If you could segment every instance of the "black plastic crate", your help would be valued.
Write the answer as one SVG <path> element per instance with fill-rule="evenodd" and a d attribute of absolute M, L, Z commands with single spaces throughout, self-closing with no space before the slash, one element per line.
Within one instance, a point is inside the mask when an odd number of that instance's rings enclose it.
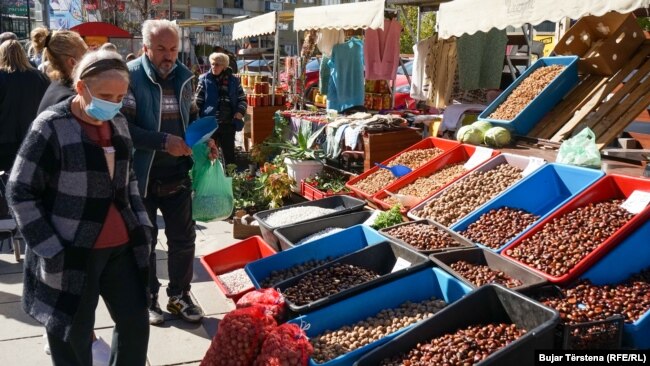
<path fill-rule="evenodd" d="M 284 299 L 290 310 L 302 314 L 324 306 L 370 288 L 373 288 L 389 280 L 401 277 L 431 264 L 429 258 L 399 244 L 390 241 L 387 241 L 372 245 L 347 255 L 282 282 L 274 286 L 281 292 L 295 285 L 303 278 L 310 273 L 330 267 L 337 263 L 353 265 L 377 272 L 380 277 L 352 287 L 304 305 L 296 305 L 288 299 Z"/>
<path fill-rule="evenodd" d="M 424 254 L 430 254 L 449 251 L 472 248 L 476 248 L 475 244 L 457 233 L 440 224 L 428 219 L 419 220 L 398 224 L 387 228 L 381 229 L 379 232 L 383 235 L 397 242 Z M 401 239 L 398 238 L 387 233 L 387 231 L 401 226 L 413 225 L 416 224 L 424 224 L 436 227 L 436 228 L 449 234 L 459 246 L 428 250 L 422 250 Z"/>
<path fill-rule="evenodd" d="M 329 197 L 323 199 L 305 202 L 287 206 L 281 208 L 263 211 L 256 213 L 253 217 L 258 221 L 262 235 L 266 242 L 277 250 L 281 250 L 278 244 L 278 239 L 274 233 L 274 230 L 301 222 L 306 222 L 340 215 L 362 210 L 366 202 L 349 196 L 340 195 Z M 267 224 L 265 219 L 275 212 L 302 206 L 309 206 L 332 209 L 341 205 L 345 209 L 318 217 L 304 220 L 300 220 L 290 224 L 274 227 Z"/>
<path fill-rule="evenodd" d="M 575 324 L 565 324 L 561 319 L 554 332 L 554 348 L 559 349 L 573 350 L 618 349 L 622 348 L 624 320 L 623 315 L 616 315 L 604 320 L 579 323 Z M 528 289 L 521 292 L 525 295 L 541 303 L 540 299 L 547 297 L 565 297 L 559 287 L 552 285 L 540 287 Z"/>
<path fill-rule="evenodd" d="M 514 324 L 519 328 L 528 331 L 523 336 L 501 349 L 475 365 L 535 365 L 535 350 L 544 349 L 551 349 L 553 345 L 553 331 L 559 320 L 559 315 L 556 311 L 542 305 L 516 292 L 499 285 L 492 284 L 483 286 L 437 313 L 432 317 L 421 322 L 401 335 L 367 354 L 353 365 L 358 366 L 378 366 L 382 360 L 410 351 L 419 343 L 427 342 L 433 339 L 469 326 L 493 323 L 501 323 Z"/>
<path fill-rule="evenodd" d="M 539 287 L 547 283 L 546 279 L 527 268 L 509 259 L 484 248 L 473 248 L 469 249 L 437 253 L 429 255 L 434 264 L 442 268 L 471 287 L 475 288 L 479 287 L 470 281 L 451 268 L 451 264 L 463 260 L 472 264 L 486 265 L 492 269 L 501 271 L 510 277 L 521 281 L 523 285 L 512 288 L 516 291 L 521 291 L 532 288 Z"/>
<path fill-rule="evenodd" d="M 318 232 L 331 227 L 347 228 L 356 225 L 364 223 L 369 218 L 373 215 L 374 211 L 362 211 L 341 215 L 285 226 L 274 231 L 275 236 L 278 238 L 281 249 L 286 250 L 295 247 L 298 242 L 307 237 Z"/>

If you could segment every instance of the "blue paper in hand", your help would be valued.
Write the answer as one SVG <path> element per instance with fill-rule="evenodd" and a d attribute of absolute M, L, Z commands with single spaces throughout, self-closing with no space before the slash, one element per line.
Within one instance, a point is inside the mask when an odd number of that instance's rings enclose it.
<path fill-rule="evenodd" d="M 218 128 L 218 125 L 215 116 L 208 116 L 196 120 L 189 125 L 186 131 L 185 136 L 185 140 L 188 146 L 191 147 L 198 143 L 202 143 L 207 141 L 211 136 Z"/>

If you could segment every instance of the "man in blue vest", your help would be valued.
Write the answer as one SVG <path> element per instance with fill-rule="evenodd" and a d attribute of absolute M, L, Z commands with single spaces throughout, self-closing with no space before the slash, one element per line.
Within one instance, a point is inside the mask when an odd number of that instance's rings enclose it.
<path fill-rule="evenodd" d="M 158 292 L 161 285 L 156 275 L 157 211 L 161 211 L 165 223 L 168 251 L 168 271 L 169 283 L 167 289 L 169 300 L 166 308 L 171 313 L 189 322 L 199 322 L 204 315 L 202 309 L 194 303 L 189 293 L 195 252 L 195 224 L 192 218 L 191 184 L 188 173 L 192 166 L 191 149 L 184 141 L 186 127 L 190 122 L 190 111 L 192 103 L 192 73 L 177 58 L 180 39 L 178 26 L 167 20 L 146 20 L 142 30 L 144 55 L 128 63 L 131 81 L 128 94 L 124 99 L 122 113 L 126 116 L 134 145 L 134 168 L 138 181 L 139 189 L 154 229 L 151 255 L 149 288 L 152 302 L 149 311 L 149 323 L 155 325 L 165 321 L 158 302 Z M 212 154 L 211 158 L 215 158 L 216 150 L 213 140 L 211 141 Z"/>
<path fill-rule="evenodd" d="M 216 116 L 219 126 L 213 137 L 222 149 L 225 165 L 235 163 L 235 133 L 244 127 L 243 119 L 247 108 L 246 96 L 238 78 L 233 75 L 233 71 L 229 66 L 229 56 L 223 53 L 212 53 L 209 57 L 211 69 L 199 77 L 195 99 L 199 112 L 199 117 Z"/>

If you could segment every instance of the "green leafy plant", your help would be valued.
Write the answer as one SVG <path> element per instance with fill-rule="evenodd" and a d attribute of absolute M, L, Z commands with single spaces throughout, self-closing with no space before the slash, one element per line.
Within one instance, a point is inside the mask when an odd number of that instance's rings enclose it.
<path fill-rule="evenodd" d="M 291 187 L 293 181 L 286 172 L 286 166 L 280 162 L 279 164 L 265 163 L 263 167 L 260 170 L 259 181 L 263 189 L 263 194 L 265 198 L 269 200 L 269 208 L 275 208 L 283 206 L 283 199 L 291 194 Z"/>
<path fill-rule="evenodd" d="M 254 145 L 251 150 L 250 156 L 251 160 L 261 165 L 269 161 L 282 152 L 281 148 L 276 146 L 272 146 L 272 144 L 280 143 L 284 140 L 284 136 L 288 133 L 289 127 L 289 120 L 282 115 L 278 110 L 274 115 L 274 126 L 272 134 L 265 139 L 262 143 Z"/>
<path fill-rule="evenodd" d="M 390 210 L 382 212 L 378 215 L 372 227 L 372 228 L 378 230 L 395 225 L 399 224 L 403 222 L 403 218 L 401 214 L 399 205 L 393 205 Z"/>
<path fill-rule="evenodd" d="M 342 193 L 351 191 L 344 185 L 347 183 L 348 178 L 342 175 L 338 174 L 331 173 L 330 171 L 324 171 L 321 173 L 316 175 L 305 180 L 305 184 L 306 183 L 316 188 L 321 191 L 328 193 Z"/>
<path fill-rule="evenodd" d="M 254 211 L 264 209 L 269 206 L 270 200 L 264 194 L 263 182 L 253 173 L 249 169 L 242 172 L 236 172 L 236 164 L 229 164 L 226 168 L 226 174 L 232 178 L 234 202 L 235 210 L 242 209 L 246 211 Z"/>
<path fill-rule="evenodd" d="M 327 126 L 323 125 L 317 130 L 311 133 L 302 127 L 298 132 L 295 143 L 291 141 L 285 141 L 272 143 L 268 143 L 269 146 L 282 149 L 282 156 L 290 159 L 299 160 L 321 160 L 324 158 L 325 154 L 323 150 L 319 148 L 314 148 L 316 140 Z"/>

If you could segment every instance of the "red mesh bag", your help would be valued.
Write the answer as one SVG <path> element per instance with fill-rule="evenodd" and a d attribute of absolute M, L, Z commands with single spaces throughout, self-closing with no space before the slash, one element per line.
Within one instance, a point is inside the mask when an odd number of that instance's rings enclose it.
<path fill-rule="evenodd" d="M 268 334 L 262 346 L 261 353 L 256 359 L 255 366 L 307 366 L 310 357 L 313 352 L 313 347 L 304 333 L 297 324 L 285 323 L 274 329 Z"/>
<path fill-rule="evenodd" d="M 240 309 L 236 309 L 227 314 L 220 322 L 217 333 L 214 337 L 208 350 L 201 363 L 201 366 L 248 366 L 253 364 L 257 357 L 264 340 L 269 332 L 277 326 L 275 319 L 262 308 L 255 306 Z"/>
<path fill-rule="evenodd" d="M 266 289 L 256 290 L 247 293 L 239 299 L 236 304 L 236 308 L 244 308 L 252 306 L 259 306 L 263 308 L 268 312 L 279 322 L 283 319 L 285 307 L 285 302 L 283 297 L 277 290 L 270 288 Z"/>

